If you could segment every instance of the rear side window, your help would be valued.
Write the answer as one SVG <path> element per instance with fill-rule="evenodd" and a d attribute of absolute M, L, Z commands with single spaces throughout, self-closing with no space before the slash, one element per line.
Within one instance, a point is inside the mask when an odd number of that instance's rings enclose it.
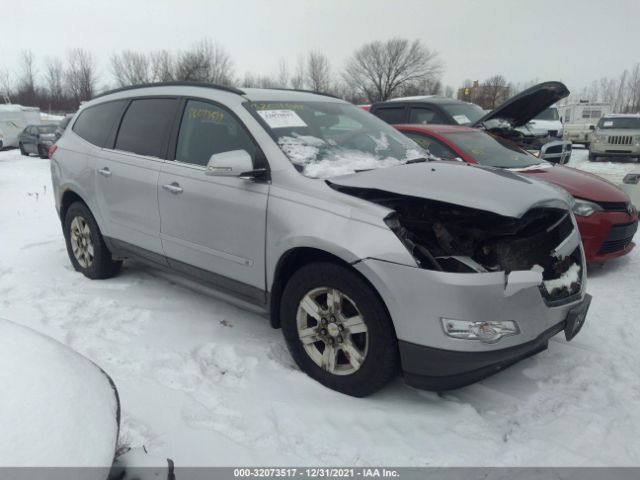
<path fill-rule="evenodd" d="M 177 99 L 153 98 L 133 100 L 125 113 L 120 126 L 115 146 L 115 149 L 153 157 L 164 158 L 167 143 L 174 117 L 178 101 Z"/>
<path fill-rule="evenodd" d="M 100 147 L 107 147 L 106 143 L 114 125 L 117 121 L 126 101 L 122 100 L 100 104 L 95 106 L 89 107 L 83 111 L 75 122 L 72 129 L 75 133 L 88 142 Z"/>
<path fill-rule="evenodd" d="M 374 111 L 374 114 L 386 122 L 390 124 L 395 124 L 404 123 L 404 107 L 384 107 L 386 108 L 381 108 Z"/>
<path fill-rule="evenodd" d="M 444 122 L 440 115 L 436 112 L 428 108 L 415 107 L 410 109 L 410 118 L 409 123 L 414 124 L 440 124 L 444 123 Z"/>
<path fill-rule="evenodd" d="M 181 124 L 176 151 L 176 160 L 197 165 L 206 166 L 211 155 L 236 150 L 245 150 L 255 159 L 256 147 L 253 141 L 238 120 L 229 112 L 213 104 L 194 100 L 187 101 Z"/>

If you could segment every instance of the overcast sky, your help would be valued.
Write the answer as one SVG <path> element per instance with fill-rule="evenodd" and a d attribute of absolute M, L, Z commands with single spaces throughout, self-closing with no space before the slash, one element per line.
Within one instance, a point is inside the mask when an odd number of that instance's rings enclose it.
<path fill-rule="evenodd" d="M 90 50 L 98 60 L 101 81 L 111 82 L 109 58 L 113 52 L 128 49 L 147 51 L 161 49 L 180 50 L 207 36 L 224 45 L 234 61 L 236 75 L 243 76 L 246 70 L 262 74 L 276 73 L 279 60 L 284 59 L 292 72 L 299 55 L 315 48 L 329 56 L 334 72 L 340 70 L 348 56 L 363 43 L 397 36 L 421 40 L 429 47 L 439 52 L 445 64 L 443 84 L 458 87 L 464 79 L 481 80 L 499 72 L 512 82 L 533 80 L 562 80 L 574 91 L 603 76 L 616 76 L 640 60 L 640 1 L 636 0 L 338 0 L 54 0 L 18 1 L 0 0 L 0 66 L 16 72 L 20 49 L 31 49 L 40 63 L 47 56 L 64 56 L 70 48 L 79 46 Z"/>

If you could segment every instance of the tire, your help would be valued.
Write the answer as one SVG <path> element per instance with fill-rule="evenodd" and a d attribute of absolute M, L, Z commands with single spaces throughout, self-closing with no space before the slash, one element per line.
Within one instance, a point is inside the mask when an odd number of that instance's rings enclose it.
<path fill-rule="evenodd" d="M 29 155 L 24 148 L 23 144 L 20 141 L 19 146 L 19 148 L 21 155 L 25 156 L 29 156 Z"/>
<path fill-rule="evenodd" d="M 43 159 L 48 159 L 48 153 L 45 149 L 44 151 L 43 148 L 40 144 L 38 147 L 38 153 L 40 158 Z"/>
<path fill-rule="evenodd" d="M 398 374 L 399 358 L 397 340 L 391 320 L 383 303 L 371 286 L 351 269 L 336 263 L 322 262 L 304 266 L 294 273 L 285 286 L 281 301 L 280 316 L 281 325 L 286 342 L 293 358 L 302 371 L 325 386 L 342 393 L 358 397 L 370 395 L 380 389 Z M 333 310 L 329 310 L 329 292 L 337 292 L 340 299 Z M 312 307 L 302 308 L 302 299 L 315 299 Z M 306 312 L 320 306 L 320 314 L 315 318 Z M 332 356 L 335 362 L 332 367 L 327 364 L 329 355 L 325 356 L 326 352 L 335 352 Z M 306 331 L 307 346 L 300 340 L 300 330 Z"/>
<path fill-rule="evenodd" d="M 74 269 L 91 279 L 104 279 L 113 277 L 121 270 L 122 261 L 113 261 L 112 256 L 105 243 L 96 221 L 88 207 L 83 202 L 75 202 L 67 210 L 63 224 L 64 235 L 68 254 Z M 78 253 L 74 254 L 74 247 Z"/>
<path fill-rule="evenodd" d="M 588 156 L 588 160 L 592 162 L 596 161 L 597 160 L 597 156 L 590 152 L 589 152 Z"/>

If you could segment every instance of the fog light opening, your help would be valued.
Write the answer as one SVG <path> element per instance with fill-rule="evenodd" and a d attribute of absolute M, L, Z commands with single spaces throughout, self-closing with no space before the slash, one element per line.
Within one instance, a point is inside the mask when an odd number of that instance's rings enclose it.
<path fill-rule="evenodd" d="M 494 343 L 505 337 L 519 334 L 520 330 L 516 321 L 468 321 L 445 318 L 441 318 L 445 334 L 453 338 L 467 340 L 478 340 L 484 343 Z"/>

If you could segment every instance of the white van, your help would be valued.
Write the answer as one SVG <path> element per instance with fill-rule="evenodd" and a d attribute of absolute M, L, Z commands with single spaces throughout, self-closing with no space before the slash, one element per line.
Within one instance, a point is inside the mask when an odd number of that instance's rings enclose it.
<path fill-rule="evenodd" d="M 4 136 L 3 143 L 3 147 L 18 147 L 18 137 L 27 125 L 37 125 L 41 123 L 40 113 L 40 109 L 36 107 L 28 107 L 10 104 L 11 105 L 0 105 L 0 130 Z"/>
<path fill-rule="evenodd" d="M 560 109 L 560 115 L 564 125 L 564 134 L 563 139 L 570 141 L 573 143 L 583 144 L 588 148 L 590 141 L 591 127 L 596 125 L 602 116 L 611 113 L 611 105 L 606 103 L 597 103 L 582 102 L 563 105 Z"/>

